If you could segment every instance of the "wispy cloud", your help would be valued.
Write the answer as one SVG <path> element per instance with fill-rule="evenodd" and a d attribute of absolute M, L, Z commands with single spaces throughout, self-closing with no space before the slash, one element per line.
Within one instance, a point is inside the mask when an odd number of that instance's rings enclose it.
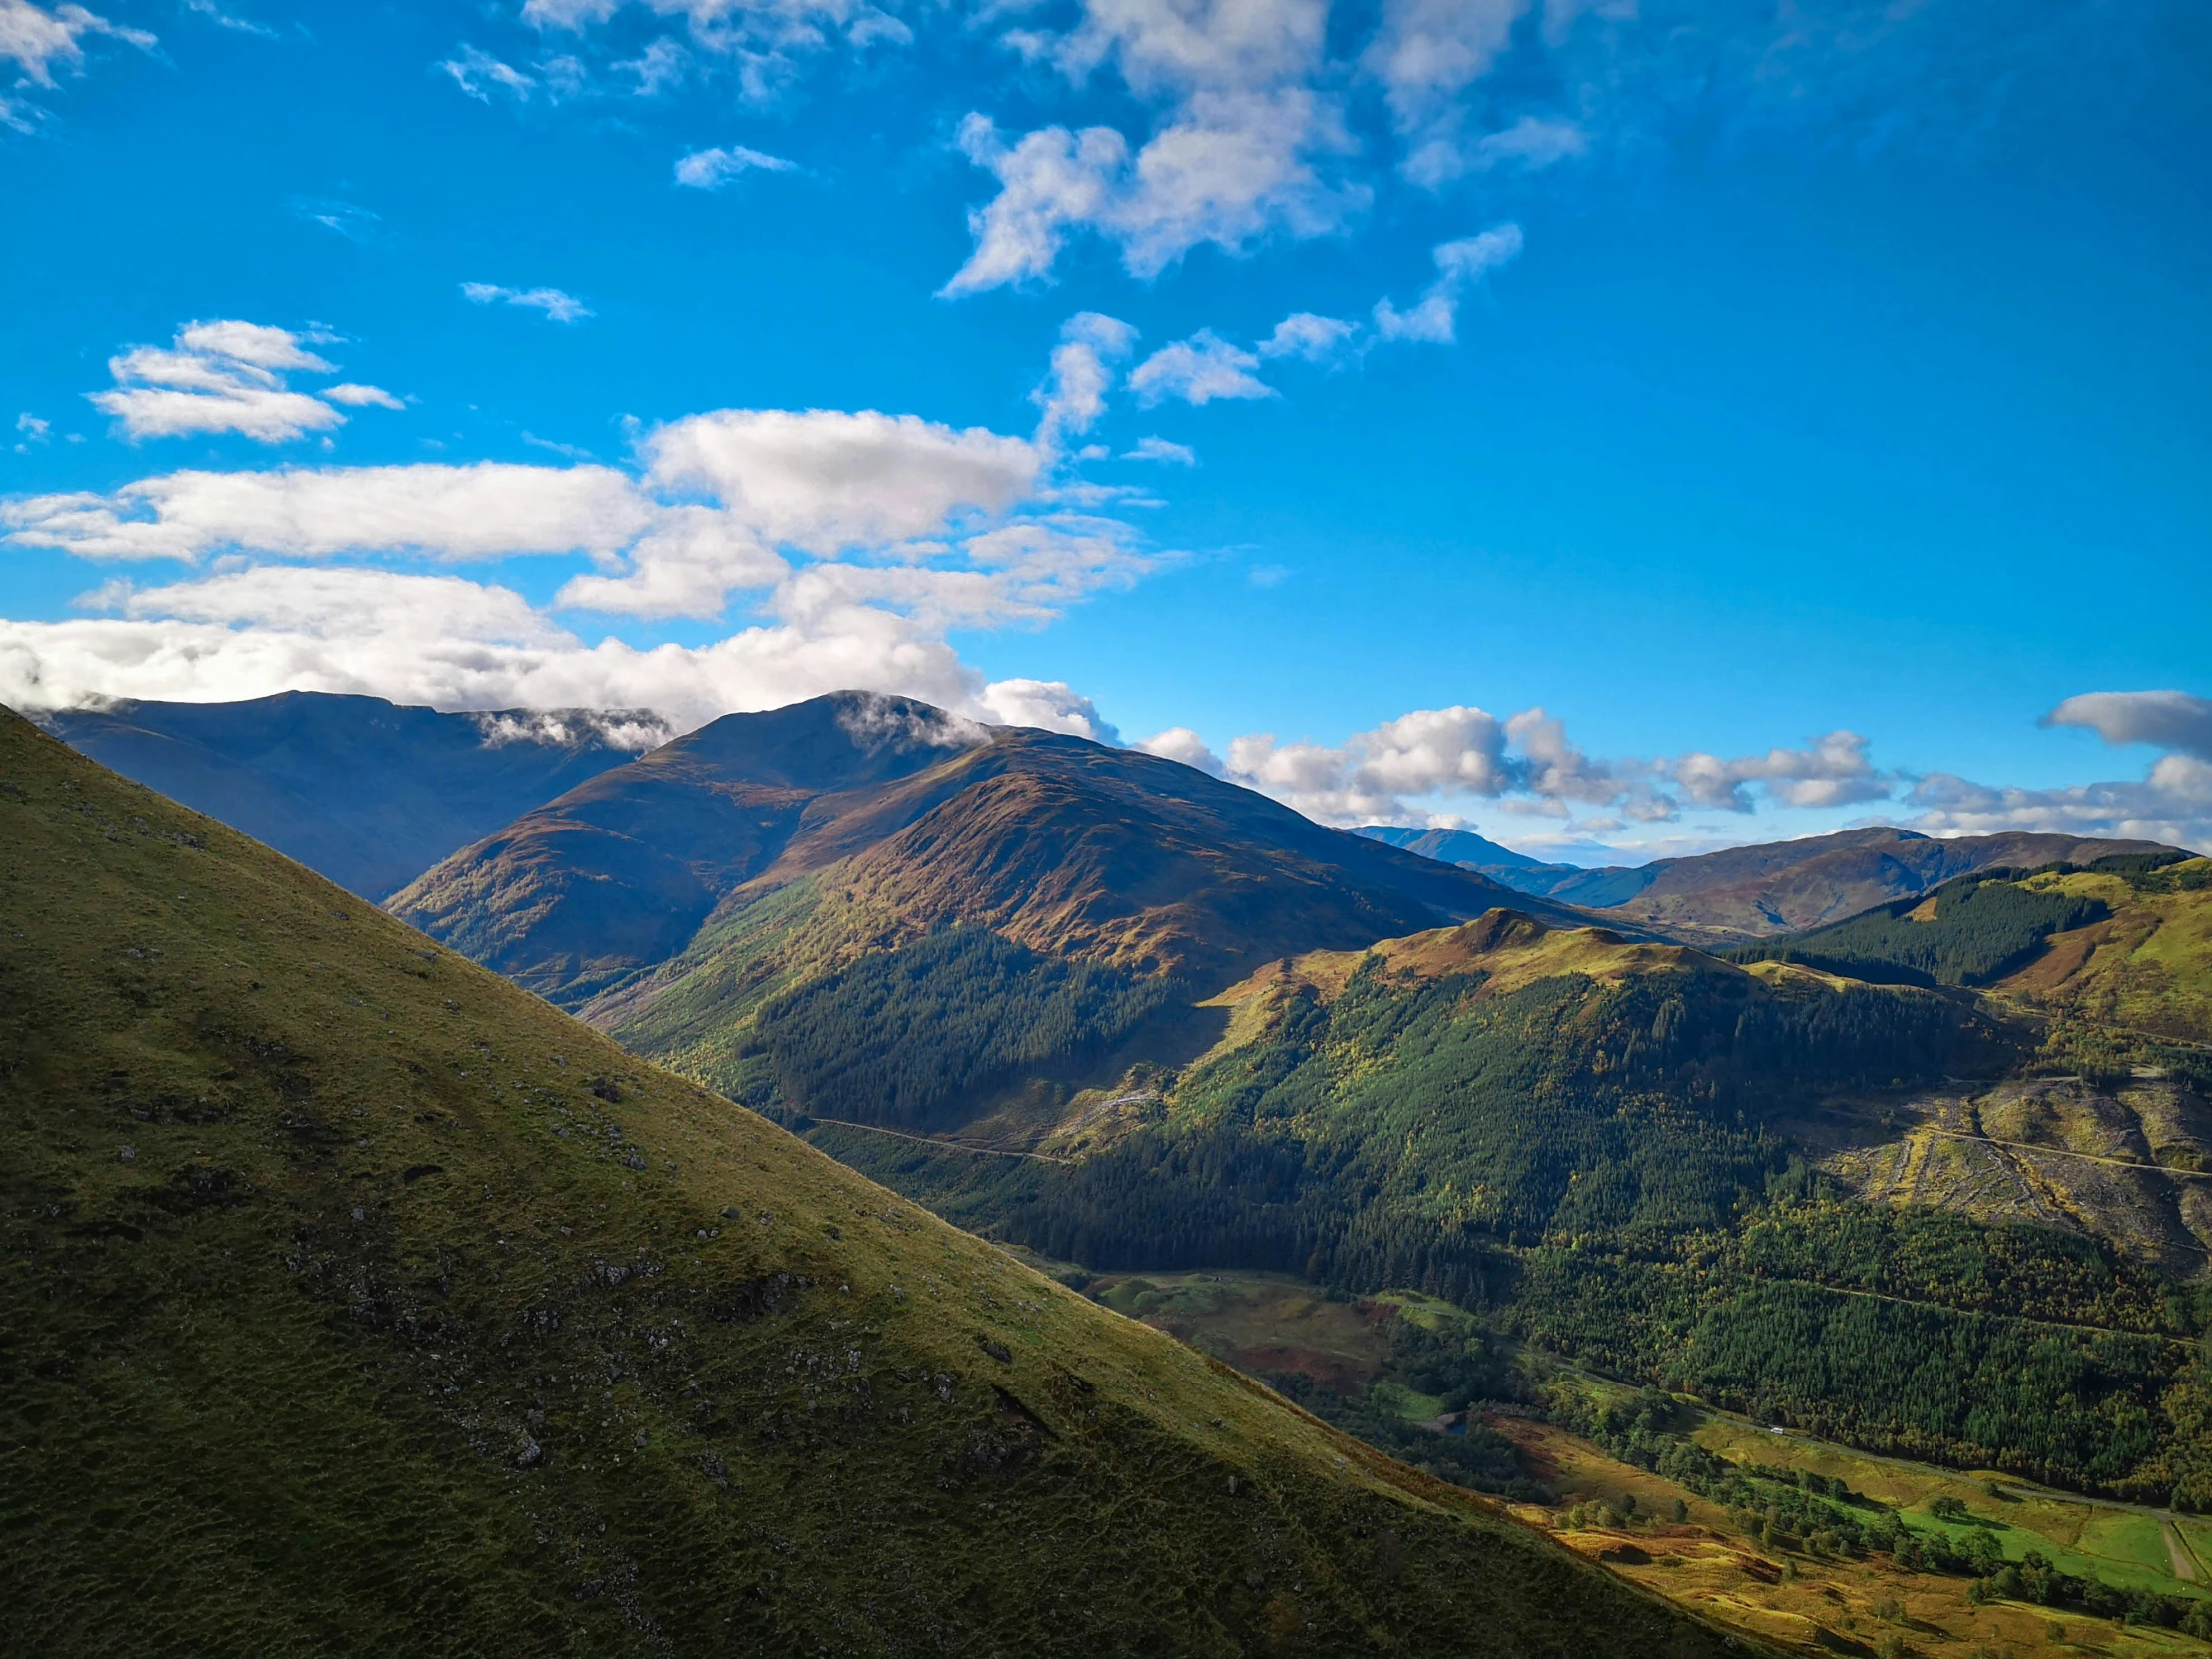
<path fill-rule="evenodd" d="M 540 85 L 537 78 L 472 45 L 464 44 L 453 58 L 438 61 L 432 67 L 434 71 L 448 76 L 462 93 L 489 105 L 495 92 L 507 94 L 519 102 L 528 102 Z"/>
<path fill-rule="evenodd" d="M 1455 338 L 1457 309 L 1466 289 L 1488 272 L 1511 262 L 1523 249 L 1523 236 L 1518 224 L 1506 223 L 1473 236 L 1437 245 L 1432 252 L 1438 275 L 1412 309 L 1400 312 L 1387 297 L 1378 301 L 1373 313 L 1375 331 L 1382 340 L 1450 344 Z"/>
<path fill-rule="evenodd" d="M 524 290 L 477 282 L 462 282 L 459 290 L 471 302 L 481 305 L 498 303 L 540 311 L 551 320 L 570 325 L 596 314 L 580 300 L 558 288 L 542 287 Z"/>
<path fill-rule="evenodd" d="M 1258 358 L 1204 328 L 1187 339 L 1170 344 L 1149 357 L 1131 373 L 1129 384 L 1141 404 L 1151 406 L 1172 397 L 1198 406 L 1217 399 L 1240 400 L 1273 398 L 1279 394 L 1256 377 Z"/>
<path fill-rule="evenodd" d="M 213 0 L 184 0 L 186 11 L 206 18 L 220 27 L 236 32 L 272 39 L 276 38 L 276 31 L 265 25 L 226 12 Z"/>
<path fill-rule="evenodd" d="M 313 394 L 291 388 L 288 378 L 293 373 L 332 374 L 336 366 L 305 348 L 308 343 L 325 343 L 320 337 L 235 320 L 187 323 L 167 347 L 140 346 L 109 360 L 116 389 L 87 394 L 89 401 L 116 420 L 120 433 L 131 440 L 229 432 L 269 444 L 294 440 L 311 432 L 326 432 L 346 422 L 336 404 L 401 408 L 400 400 L 378 387 L 347 382 Z"/>
<path fill-rule="evenodd" d="M 674 179 L 679 185 L 712 191 L 749 171 L 788 172 L 797 171 L 798 163 L 740 145 L 699 150 L 685 154 L 674 164 Z"/>
<path fill-rule="evenodd" d="M 1189 446 L 1156 436 L 1145 436 L 1120 457 L 1125 460 L 1141 461 L 1192 467 L 1198 463 L 1195 450 Z"/>
<path fill-rule="evenodd" d="M 370 209 L 339 200 L 315 198 L 293 198 L 289 205 L 295 216 L 309 223 L 319 225 L 352 242 L 367 245 L 383 240 L 384 233 L 380 217 Z"/>

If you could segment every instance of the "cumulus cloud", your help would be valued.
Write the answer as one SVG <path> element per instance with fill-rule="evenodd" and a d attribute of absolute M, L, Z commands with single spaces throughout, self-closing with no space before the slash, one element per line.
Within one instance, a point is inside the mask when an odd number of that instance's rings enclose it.
<path fill-rule="evenodd" d="M 1129 355 L 1137 336 L 1137 329 L 1118 319 L 1092 311 L 1073 315 L 1061 328 L 1061 341 L 1052 354 L 1050 377 L 1031 395 L 1042 411 L 1036 442 L 1048 455 L 1061 453 L 1068 438 L 1086 433 L 1103 413 L 1115 370 L 1109 365 Z"/>
<path fill-rule="evenodd" d="M 1198 733 L 1187 727 L 1173 727 L 1138 741 L 1135 747 L 1142 751 L 1192 767 L 1218 778 L 1225 776 L 1226 770 L 1224 763 L 1207 745 Z"/>
<path fill-rule="evenodd" d="M 1034 728 L 1081 737 L 1108 744 L 1119 744 L 1119 732 L 1101 716 L 1092 700 L 1075 692 L 1066 682 L 1016 678 L 988 683 L 975 700 L 988 719 L 999 724 Z"/>
<path fill-rule="evenodd" d="M 1279 0 L 1184 7 L 1148 0 L 1093 0 L 1067 30 L 1016 29 L 1002 37 L 1009 47 L 1080 86 L 1110 65 L 1132 95 L 1156 113 L 1152 131 L 1139 148 L 1109 127 L 1042 127 L 1009 141 L 985 115 L 971 112 L 958 133 L 962 153 L 997 179 L 998 194 L 969 215 L 975 251 L 942 291 L 950 297 L 1047 276 L 1070 235 L 1089 230 L 1115 243 L 1130 274 L 1150 278 L 1201 244 L 1240 252 L 1273 233 L 1309 238 L 1336 230 L 1370 200 L 1365 186 L 1326 178 L 1319 162 L 1350 152 L 1339 95 L 1325 88 L 1326 0 Z"/>
<path fill-rule="evenodd" d="M 1488 272 L 1508 263 L 1522 251 L 1523 237 L 1517 224 L 1505 223 L 1474 236 L 1437 245 L 1432 252 L 1438 275 L 1416 305 L 1400 313 L 1387 297 L 1378 302 L 1372 315 L 1377 335 L 1383 340 L 1443 343 L 1454 341 L 1457 309 L 1466 289 Z"/>
<path fill-rule="evenodd" d="M 580 300 L 558 288 L 542 287 L 523 290 L 479 282 L 462 282 L 459 289 L 469 301 L 481 305 L 498 303 L 540 311 L 551 320 L 568 325 L 596 314 Z"/>
<path fill-rule="evenodd" d="M 1258 357 L 1203 329 L 1189 338 L 1163 347 L 1133 370 L 1128 383 L 1142 405 L 1151 407 L 1172 396 L 1198 406 L 1217 399 L 1265 399 L 1279 395 L 1256 376 Z"/>
<path fill-rule="evenodd" d="M 1697 807 L 1747 813 L 1755 809 L 1748 785 L 1759 783 L 1771 799 L 1794 807 L 1834 807 L 1889 798 L 1896 780 L 1876 770 L 1868 756 L 1868 740 L 1843 729 L 1813 741 L 1806 749 L 1775 748 L 1761 755 L 1724 760 L 1708 753 L 1690 752 L 1671 762 L 1670 775 L 1688 800 Z"/>
<path fill-rule="evenodd" d="M 749 171 L 788 172 L 797 170 L 796 162 L 739 145 L 698 150 L 681 156 L 674 166 L 674 179 L 679 185 L 712 191 Z"/>
<path fill-rule="evenodd" d="M 520 553 L 617 553 L 653 528 L 657 510 L 626 474 L 607 467 L 555 468 L 490 463 L 226 472 L 184 471 L 131 483 L 109 494 L 76 493 L 18 498 L 0 505 L 0 518 L 13 542 L 102 560 L 200 559 L 233 551 L 298 559 L 326 559 L 349 554 L 402 552 L 443 560 L 494 559 Z"/>
<path fill-rule="evenodd" d="M 2109 745 L 2145 744 L 2186 753 L 2200 760 L 2212 761 L 2212 700 L 2175 690 L 2127 693 L 2107 692 L 2080 694 L 2066 699 L 2042 718 L 2045 726 L 2075 726 L 2095 730 Z"/>
<path fill-rule="evenodd" d="M 447 576 L 286 568 L 255 571 L 251 587 L 223 577 L 132 594 L 127 615 L 49 623 L 0 621 L 0 700 L 20 708 L 65 707 L 115 696 L 202 701 L 241 699 L 294 689 L 371 694 L 444 708 L 650 708 L 686 731 L 731 710 L 767 708 L 849 686 L 900 692 L 956 709 L 969 705 L 981 683 L 941 638 L 897 614 L 860 607 L 817 618 L 811 627 L 779 621 L 743 629 L 708 646 L 635 648 L 611 637 L 592 644 L 550 623 L 510 591 Z"/>
<path fill-rule="evenodd" d="M 116 420 L 120 433 L 133 441 L 157 437 L 234 432 L 271 445 L 343 425 L 346 418 L 332 402 L 401 408 L 398 399 L 376 387 L 347 383 L 313 394 L 290 388 L 288 373 L 331 374 L 336 366 L 306 349 L 306 337 L 276 327 L 226 320 L 186 324 L 169 347 L 138 347 L 108 360 L 117 389 L 86 395 L 93 404 Z"/>
<path fill-rule="evenodd" d="M 2153 840 L 2197 850 L 2212 849 L 2212 764 L 2189 754 L 2172 753 L 2155 762 L 2145 779 L 2043 789 L 1983 785 L 1945 772 L 1919 779 L 1906 801 L 1920 813 L 1907 821 L 1914 828 L 1936 834 L 1987 834 L 2014 830 Z"/>
<path fill-rule="evenodd" d="M 1257 346 L 1257 354 L 1264 359 L 1295 357 L 1316 364 L 1328 364 L 1341 359 L 1350 348 L 1358 332 L 1357 324 L 1304 311 L 1283 317 L 1268 338 Z"/>

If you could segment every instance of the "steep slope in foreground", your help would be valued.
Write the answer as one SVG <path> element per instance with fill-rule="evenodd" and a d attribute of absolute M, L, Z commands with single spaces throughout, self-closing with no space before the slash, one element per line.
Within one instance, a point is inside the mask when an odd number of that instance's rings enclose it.
<path fill-rule="evenodd" d="M 634 1061 L 588 1030 L 245 838 L 119 779 L 0 713 L 0 1516 L 12 1569 L 0 1643 L 9 1652 L 801 1653 L 1719 1653 L 1721 1639 L 1452 1492 L 1365 1451 L 1169 1340 L 1095 1308 L 742 1112 Z"/>
<path fill-rule="evenodd" d="M 1681 932 L 1762 937 L 1819 926 L 1897 899 L 1922 895 L 1949 880 L 1985 868 L 2033 868 L 2060 862 L 2084 864 L 2109 855 L 2173 853 L 2157 843 L 2023 833 L 1938 839 L 1904 830 L 1873 828 L 1624 867 L 1579 870 L 1558 866 L 1482 865 L 1483 871 L 1508 886 L 1555 901 L 1608 912 L 1608 918 Z"/>
<path fill-rule="evenodd" d="M 655 743 L 665 730 L 657 717 L 642 711 L 507 711 L 456 715 L 369 697 L 296 692 L 231 703 L 126 702 L 101 710 L 56 711 L 41 723 L 79 751 L 297 859 L 360 896 L 380 900 L 453 851 Z"/>
<path fill-rule="evenodd" d="M 389 901 L 394 913 L 564 1006 L 575 1007 L 688 948 L 711 919 L 725 920 L 803 879 L 855 910 L 830 922 L 840 948 L 906 940 L 949 922 L 974 922 L 1032 949 L 1221 984 L 1269 956 L 1324 946 L 1347 947 L 1482 912 L 1508 895 L 1489 879 L 1317 825 L 1268 798 L 1167 760 L 1038 730 L 980 727 L 914 701 L 843 692 L 765 713 L 729 715 L 626 768 L 600 777 L 448 859 Z"/>

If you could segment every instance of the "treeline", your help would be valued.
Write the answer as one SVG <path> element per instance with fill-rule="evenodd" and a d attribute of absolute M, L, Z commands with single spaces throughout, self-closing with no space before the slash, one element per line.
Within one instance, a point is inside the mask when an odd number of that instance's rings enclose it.
<path fill-rule="evenodd" d="M 1975 986 L 1987 984 L 2026 962 L 2051 934 L 2105 919 L 2111 912 L 2101 900 L 2058 892 L 2036 891 L 2017 884 L 2021 871 L 1981 872 L 1946 883 L 1925 897 L 1901 899 L 1838 923 L 1729 952 L 1733 961 L 1780 960 L 1870 982 L 1927 986 Z M 1931 902 L 1935 906 L 1932 920 L 1909 919 L 1914 911 Z"/>
<path fill-rule="evenodd" d="M 2179 1629 L 2201 1640 L 2212 1639 L 2212 1601 L 2116 1586 L 2060 1571 L 2039 1550 L 2027 1549 L 2019 1562 L 2008 1562 L 1994 1525 L 1970 1514 L 1955 1498 L 1938 1498 L 1930 1509 L 1963 1530 L 1911 1528 L 1898 1513 L 1817 1472 L 1727 1461 L 1672 1429 L 1679 1410 L 1665 1395 L 1649 1388 L 1634 1401 L 1593 1406 L 1584 1395 L 1554 1389 L 1547 1401 L 1551 1417 L 1621 1460 L 1660 1475 L 1727 1509 L 1733 1524 L 1764 1547 L 1848 1560 L 1879 1550 L 1906 1571 L 1971 1577 L 1968 1599 L 2024 1601 L 2137 1624 Z"/>
<path fill-rule="evenodd" d="M 759 1015 L 752 1048 L 766 1057 L 780 1102 L 789 1110 L 907 1128 L 926 1126 L 950 1103 L 1026 1070 L 1051 1067 L 1100 1052 L 1176 999 L 1180 987 L 1169 978 L 1140 978 L 1107 965 L 1045 957 L 980 928 L 957 928 L 895 951 L 866 956 L 849 968 L 769 1003 Z"/>

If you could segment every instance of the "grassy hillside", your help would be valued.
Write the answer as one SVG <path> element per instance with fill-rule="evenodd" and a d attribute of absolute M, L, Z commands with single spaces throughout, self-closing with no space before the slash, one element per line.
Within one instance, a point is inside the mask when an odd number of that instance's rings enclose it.
<path fill-rule="evenodd" d="M 390 901 L 394 913 L 568 1008 L 593 1007 L 595 1023 L 641 1027 L 640 1047 L 670 1060 L 717 1041 L 744 1012 L 720 994 L 732 953 L 751 961 L 763 936 L 788 980 L 793 962 L 832 968 L 867 952 L 910 944 L 944 925 L 976 924 L 1043 955 L 1099 961 L 1136 974 L 1178 973 L 1215 989 L 1268 956 L 1325 946 L 1353 946 L 1482 912 L 1507 891 L 1485 877 L 1319 826 L 1270 799 L 1161 758 L 1037 730 L 978 727 L 912 701 L 844 693 L 763 713 L 728 716 L 535 812 L 441 864 Z M 776 897 L 809 882 L 826 904 L 805 917 Z M 648 1013 L 665 998 L 680 1016 Z"/>
<path fill-rule="evenodd" d="M 1367 1452 L 1190 1350 L 1091 1305 L 729 1104 L 634 1060 L 605 1039 L 261 846 L 103 771 L 12 716 L 0 715 L 0 1523 L 12 1568 L 0 1642 L 11 1653 L 1076 1653 L 1717 1654 L 1719 1639 L 1453 1490 Z"/>
<path fill-rule="evenodd" d="M 1503 1331 L 1619 1376 L 1690 1388 L 1710 1400 L 1880 1450 L 2015 1470 L 2042 1480 L 2212 1504 L 2212 1382 L 2200 1342 L 2212 1308 L 2121 1242 L 2099 1238 L 2068 1213 L 2019 1218 L 1873 1205 L 1810 1166 L 1818 1145 L 1883 1137 L 1882 1117 L 1975 1075 L 1987 1086 L 2037 1060 L 2037 1027 L 1992 1017 L 1953 993 L 1852 982 L 1789 964 L 1736 966 L 1678 947 L 1637 944 L 1598 930 L 1555 931 L 1503 913 L 1356 953 L 1317 953 L 1266 969 L 1226 994 L 1227 1035 L 1091 1151 L 1064 1161 L 972 1157 L 840 1125 L 811 1130 L 814 1140 L 964 1222 L 1093 1269 L 1246 1268 L 1292 1272 L 1353 1292 L 1413 1288 L 1486 1313 Z"/>

